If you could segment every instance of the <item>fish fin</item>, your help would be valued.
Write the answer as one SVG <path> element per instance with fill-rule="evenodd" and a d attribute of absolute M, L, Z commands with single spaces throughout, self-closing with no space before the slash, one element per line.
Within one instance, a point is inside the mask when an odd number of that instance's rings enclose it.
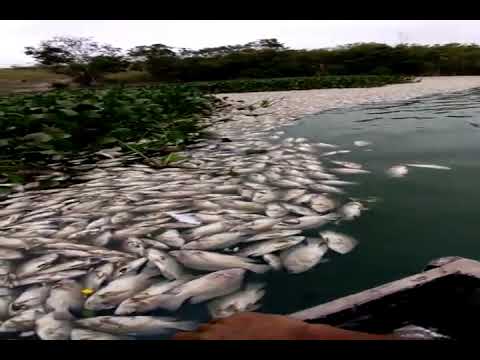
<path fill-rule="evenodd" d="M 263 273 L 267 272 L 272 268 L 268 265 L 260 264 L 249 264 L 247 268 L 249 270 L 256 273 Z"/>

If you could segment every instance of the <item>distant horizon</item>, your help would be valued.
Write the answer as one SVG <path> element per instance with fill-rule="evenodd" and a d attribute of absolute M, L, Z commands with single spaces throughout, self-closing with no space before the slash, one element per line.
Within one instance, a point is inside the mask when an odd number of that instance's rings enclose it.
<path fill-rule="evenodd" d="M 159 43 L 174 47 L 183 47 L 197 50 L 202 48 L 229 45 L 242 44 L 260 39 L 275 38 L 291 49 L 318 49 L 331 48 L 354 43 L 382 43 L 394 46 L 402 43 L 428 45 L 455 43 L 468 44 L 480 44 L 480 20 L 227 20 L 151 20 L 145 21 L 127 20 L 3 20 L 0 23 L 0 33 L 11 35 L 4 38 L 0 44 L 0 67 L 23 66 L 34 66 L 34 60 L 23 53 L 25 46 L 37 46 L 41 41 L 50 39 L 55 36 L 91 37 L 100 43 L 107 43 L 126 50 L 135 46 Z"/>

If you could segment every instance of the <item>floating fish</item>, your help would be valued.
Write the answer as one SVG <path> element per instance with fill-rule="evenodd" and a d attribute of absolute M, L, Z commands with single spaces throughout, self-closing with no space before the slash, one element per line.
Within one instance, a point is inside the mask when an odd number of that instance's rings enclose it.
<path fill-rule="evenodd" d="M 425 168 L 441 170 L 451 170 L 451 168 L 446 166 L 437 165 L 433 164 L 420 164 L 408 163 L 410 164 L 405 164 L 405 165 L 410 167 Z"/>

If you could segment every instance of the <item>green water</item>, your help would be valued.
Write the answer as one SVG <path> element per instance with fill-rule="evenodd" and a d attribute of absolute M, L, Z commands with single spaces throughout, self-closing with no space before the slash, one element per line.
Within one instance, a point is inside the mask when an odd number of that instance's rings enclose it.
<path fill-rule="evenodd" d="M 316 305 L 421 271 L 430 260 L 444 256 L 459 256 L 480 260 L 480 223 L 479 219 L 480 197 L 480 126 L 480 98 L 480 89 L 465 92 L 427 97 L 397 103 L 368 105 L 353 108 L 332 110 L 305 117 L 286 129 L 285 137 L 305 137 L 311 142 L 335 143 L 353 152 L 342 155 L 336 155 L 334 159 L 360 162 L 373 173 L 365 175 L 341 176 L 345 179 L 359 181 L 361 185 L 348 188 L 349 196 L 364 198 L 370 196 L 378 197 L 378 201 L 356 221 L 342 224 L 334 229 L 353 235 L 361 242 L 352 253 L 344 255 L 329 254 L 329 262 L 318 265 L 315 269 L 299 275 L 278 272 L 269 274 L 267 294 L 261 311 L 286 314 Z M 385 170 L 391 166 L 411 162 L 430 163 L 452 167 L 451 171 L 411 168 L 406 177 L 393 179 L 386 176 Z M 362 149 L 352 144 L 356 140 L 372 141 L 371 146 Z"/>

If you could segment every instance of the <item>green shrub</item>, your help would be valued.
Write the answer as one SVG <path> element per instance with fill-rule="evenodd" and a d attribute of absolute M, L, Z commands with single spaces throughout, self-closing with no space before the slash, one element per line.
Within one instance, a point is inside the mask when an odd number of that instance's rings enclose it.
<path fill-rule="evenodd" d="M 187 84 L 207 93 L 223 93 L 246 92 L 277 91 L 296 90 L 303 90 L 329 88 L 373 87 L 396 83 L 410 82 L 413 80 L 409 77 L 394 75 L 359 75 L 357 76 L 329 76 L 309 77 L 262 79 L 229 80 L 223 81 L 195 82 Z"/>

